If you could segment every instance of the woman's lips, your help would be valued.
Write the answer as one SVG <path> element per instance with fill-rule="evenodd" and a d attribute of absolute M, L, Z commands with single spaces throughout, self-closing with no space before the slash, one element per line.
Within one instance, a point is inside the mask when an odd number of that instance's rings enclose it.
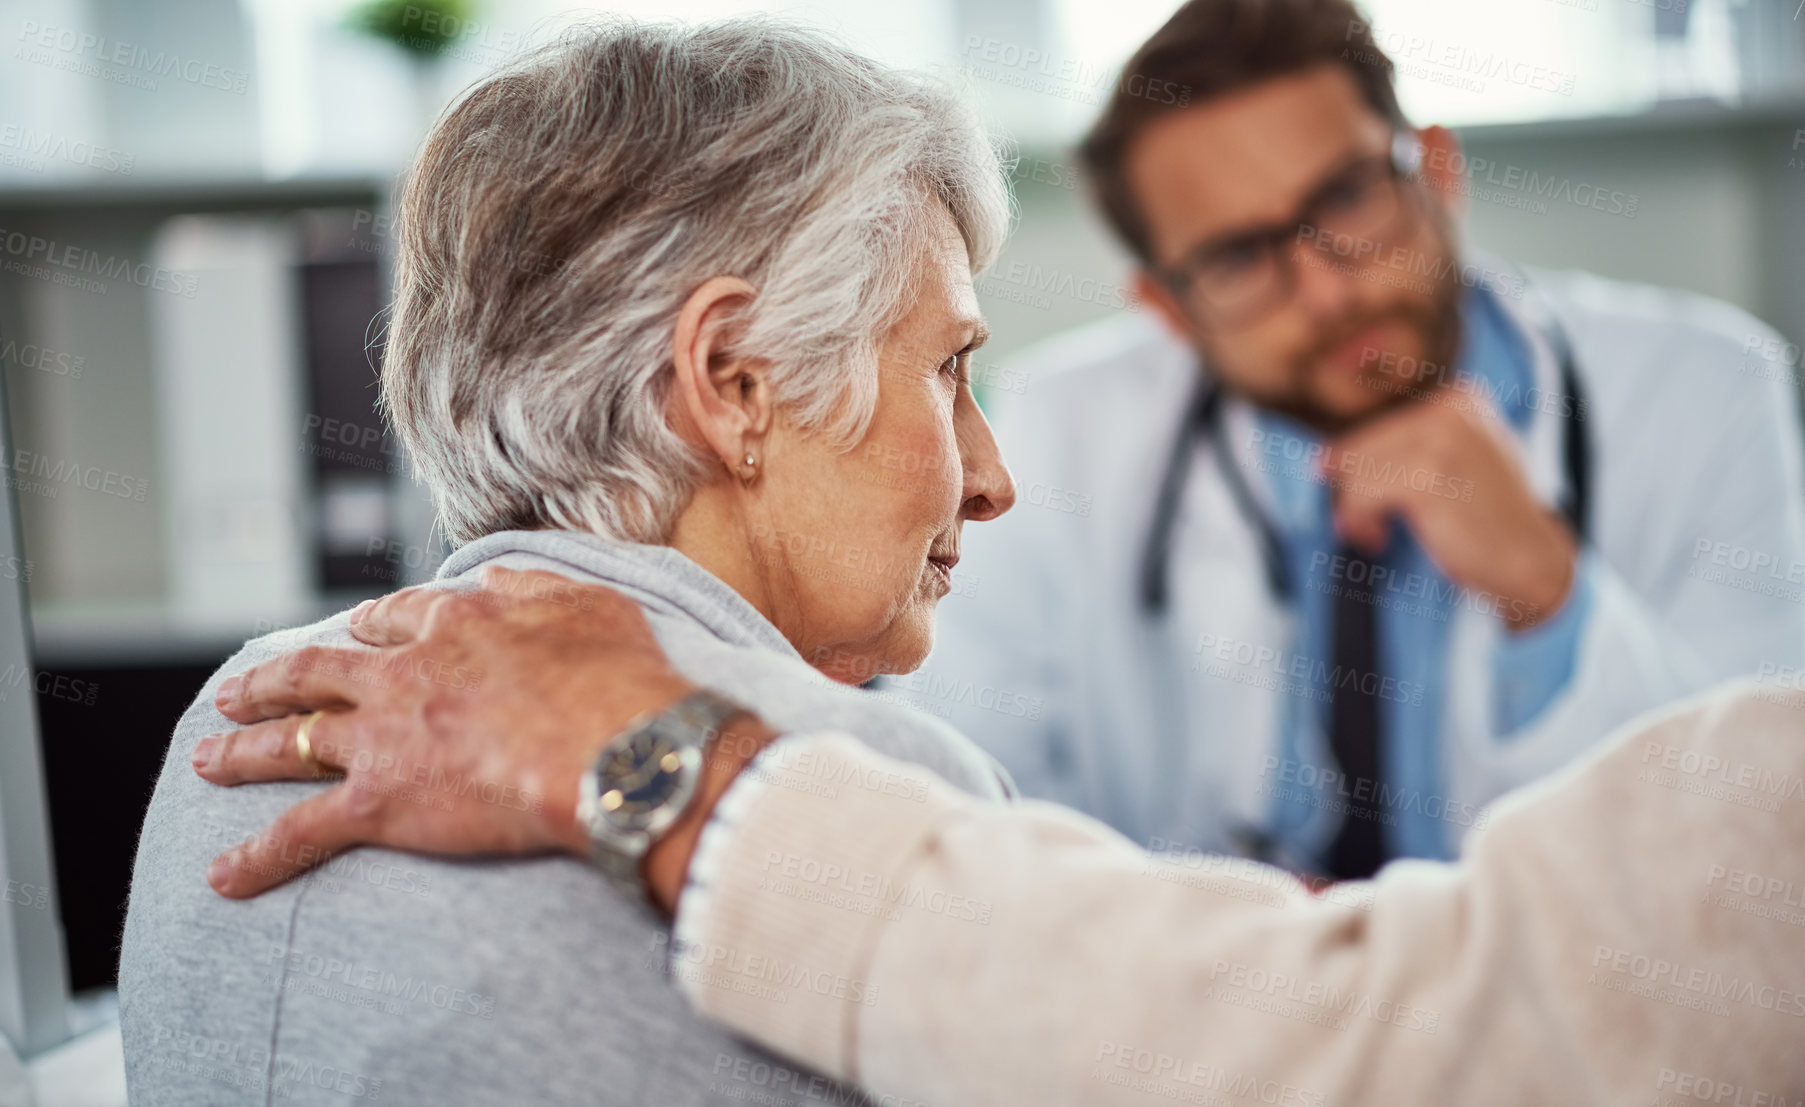
<path fill-rule="evenodd" d="M 927 564 L 941 584 L 944 592 L 950 591 L 952 586 L 952 571 L 959 559 L 957 554 L 950 555 L 931 555 L 927 560 Z"/>

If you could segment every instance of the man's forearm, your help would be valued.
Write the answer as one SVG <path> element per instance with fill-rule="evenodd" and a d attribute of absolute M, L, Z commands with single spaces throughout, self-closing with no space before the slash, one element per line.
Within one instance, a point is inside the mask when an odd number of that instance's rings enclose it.
<path fill-rule="evenodd" d="M 648 850 L 642 871 L 647 885 L 647 892 L 654 905 L 667 916 L 673 914 L 700 835 L 720 799 L 748 763 L 775 738 L 777 733 L 749 712 L 732 718 L 705 748 L 696 798 L 672 828 Z"/>

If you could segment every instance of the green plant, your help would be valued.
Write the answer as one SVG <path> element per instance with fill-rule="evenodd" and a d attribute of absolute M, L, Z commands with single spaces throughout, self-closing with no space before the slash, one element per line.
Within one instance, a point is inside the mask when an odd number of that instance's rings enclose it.
<path fill-rule="evenodd" d="M 348 26 L 391 42 L 410 53 L 423 58 L 436 57 L 450 47 L 470 25 L 473 7 L 469 0 L 370 0 L 348 14 Z"/>

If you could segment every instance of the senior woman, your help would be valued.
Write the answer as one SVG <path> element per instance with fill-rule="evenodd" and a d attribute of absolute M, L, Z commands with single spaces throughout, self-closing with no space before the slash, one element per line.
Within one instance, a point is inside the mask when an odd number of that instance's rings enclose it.
<path fill-rule="evenodd" d="M 382 396 L 458 547 L 440 573 L 447 587 L 469 587 L 489 568 L 548 569 L 578 582 L 607 583 L 638 602 L 677 671 L 783 725 L 836 725 L 986 801 L 1005 796 L 1007 781 L 986 756 L 942 724 L 848 685 L 917 666 L 931 648 L 934 607 L 950 590 L 963 526 L 1007 511 L 1014 489 L 970 389 L 967 362 L 984 335 L 970 279 L 1000 248 L 1009 204 L 996 154 L 958 101 L 928 82 L 882 69 L 811 34 L 752 21 L 683 29 L 618 22 L 577 31 L 475 86 L 435 125 L 401 198 L 397 290 L 382 367 Z M 142 832 L 122 950 L 119 994 L 132 1102 L 145 1106 L 245 1101 L 249 1093 L 327 1101 L 685 1104 L 829 1089 L 697 1019 L 666 979 L 663 932 L 572 857 L 462 864 L 372 849 L 330 860 L 305 879 L 254 901 L 222 900 L 201 879 L 213 854 L 254 837 L 284 807 L 402 799 L 424 811 L 467 800 L 526 810 L 564 798 L 429 764 L 383 764 L 350 790 L 300 782 L 263 789 L 214 789 L 188 767 L 202 736 L 230 726 L 213 705 L 224 678 L 297 647 L 351 645 L 347 615 L 254 641 L 225 664 L 179 723 Z M 806 962 L 745 966 L 727 952 L 676 969 L 701 985 L 876 1001 L 875 992 Z M 376 679 L 471 687 L 500 676 L 425 657 Z M 306 867 L 322 858 L 264 838 L 265 863 Z M 296 727 L 275 725 L 269 752 L 294 748 Z M 312 749 L 332 744 L 330 715 L 315 720 Z"/>

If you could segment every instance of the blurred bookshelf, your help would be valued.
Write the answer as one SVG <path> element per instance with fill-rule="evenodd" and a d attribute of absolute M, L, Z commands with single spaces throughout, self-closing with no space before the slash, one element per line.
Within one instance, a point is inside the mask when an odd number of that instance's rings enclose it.
<path fill-rule="evenodd" d="M 431 571 L 428 511 L 375 407 L 376 321 L 387 298 L 391 249 L 388 177 L 352 177 L 269 181 L 234 179 L 112 181 L 64 187 L 0 187 L 0 232 L 26 238 L 25 263 L 0 274 L 0 351 L 12 404 L 16 455 L 7 465 L 21 502 L 38 655 L 42 667 L 127 664 L 135 660 L 223 658 L 250 636 L 309 621 Z"/>

